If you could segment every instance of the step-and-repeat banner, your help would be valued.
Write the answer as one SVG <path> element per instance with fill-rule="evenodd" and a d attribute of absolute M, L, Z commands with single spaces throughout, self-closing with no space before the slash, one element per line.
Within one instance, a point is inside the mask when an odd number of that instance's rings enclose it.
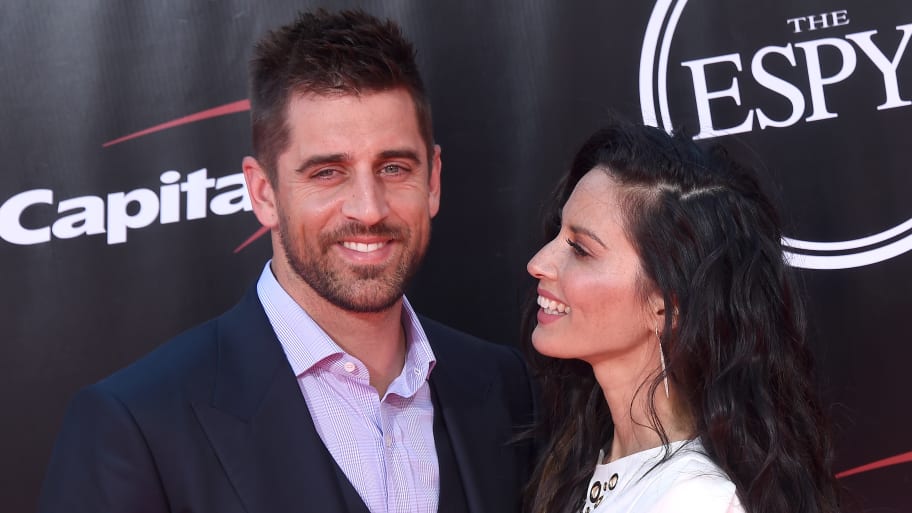
<path fill-rule="evenodd" d="M 413 2 L 403 1 L 321 3 L 328 8 L 358 7 L 398 20 L 415 43 L 434 108 L 436 136 L 443 149 L 443 200 L 428 258 L 408 296 L 422 313 L 499 343 L 518 344 L 519 309 L 531 284 L 523 267 L 538 245 L 540 207 L 580 142 L 613 113 L 669 129 L 684 127 L 701 140 L 719 140 L 758 165 L 778 184 L 776 192 L 788 211 L 787 254 L 805 284 L 821 384 L 837 429 L 838 472 L 862 511 L 908 511 L 912 473 L 912 419 L 908 396 L 912 343 L 908 327 L 912 270 L 912 44 L 912 3 L 907 1 L 743 0 L 666 0 L 630 2 L 476 1 Z M 173 335 L 230 307 L 256 278 L 271 251 L 245 195 L 239 162 L 250 152 L 245 66 L 254 40 L 314 3 L 233 1 L 63 2 L 10 2 L 0 7 L 0 158 L 0 320 L 3 328 L 0 349 L 0 510 L 31 512 L 65 405 L 75 391 L 138 358 Z"/>

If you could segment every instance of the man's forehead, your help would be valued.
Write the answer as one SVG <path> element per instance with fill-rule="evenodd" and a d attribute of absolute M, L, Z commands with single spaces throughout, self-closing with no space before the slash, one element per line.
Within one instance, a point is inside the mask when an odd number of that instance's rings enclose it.
<path fill-rule="evenodd" d="M 417 114 L 414 101 L 408 90 L 403 87 L 395 87 L 387 89 L 362 89 L 354 90 L 330 89 L 323 91 L 316 91 L 307 89 L 291 90 L 285 110 L 311 104 L 319 105 L 324 104 L 340 104 L 344 103 L 359 104 L 365 104 L 376 98 L 388 98 L 392 101 L 394 99 L 403 106 L 408 107 L 413 114 Z"/>
<path fill-rule="evenodd" d="M 389 90 L 360 92 L 342 92 L 332 91 L 326 94 L 311 92 L 295 92 L 286 108 L 285 122 L 288 136 L 287 143 L 279 158 L 285 157 L 287 165 L 298 167 L 311 158 L 329 155 L 345 156 L 345 160 L 379 159 L 397 153 L 403 157 L 416 156 L 416 162 L 429 163 L 433 155 L 420 126 L 416 107 L 409 92 L 402 87 Z"/>

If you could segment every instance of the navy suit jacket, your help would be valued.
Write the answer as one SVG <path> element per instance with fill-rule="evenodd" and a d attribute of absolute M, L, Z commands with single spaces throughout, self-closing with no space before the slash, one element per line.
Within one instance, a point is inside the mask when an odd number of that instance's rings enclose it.
<path fill-rule="evenodd" d="M 40 513 L 226 513 L 337 512 L 366 510 L 318 436 L 295 377 L 257 297 L 254 286 L 232 310 L 173 339 L 134 364 L 79 392 L 70 404 L 49 465 L 39 503 Z M 533 457 L 531 444 L 511 442 L 518 431 L 532 421 L 534 404 L 526 368 L 515 349 L 487 343 L 423 318 L 422 323 L 438 361 L 429 378 L 437 416 L 442 414 L 470 513 L 500 513 L 518 510 L 520 489 L 530 471 Z"/>

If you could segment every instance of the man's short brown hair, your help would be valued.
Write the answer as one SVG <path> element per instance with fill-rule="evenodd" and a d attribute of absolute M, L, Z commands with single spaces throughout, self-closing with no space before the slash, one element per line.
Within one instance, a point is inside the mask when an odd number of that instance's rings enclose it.
<path fill-rule="evenodd" d="M 360 10 L 347 10 L 334 13 L 322 9 L 300 13 L 294 22 L 270 32 L 255 45 L 250 68 L 251 117 L 254 155 L 263 167 L 272 183 L 276 183 L 278 155 L 288 147 L 287 107 L 292 95 L 309 93 L 318 95 L 359 94 L 402 88 L 408 91 L 414 101 L 419 129 L 427 147 L 429 159 L 433 152 L 433 137 L 430 105 L 415 62 L 414 46 L 405 39 L 399 26 L 390 20 L 383 21 Z"/>

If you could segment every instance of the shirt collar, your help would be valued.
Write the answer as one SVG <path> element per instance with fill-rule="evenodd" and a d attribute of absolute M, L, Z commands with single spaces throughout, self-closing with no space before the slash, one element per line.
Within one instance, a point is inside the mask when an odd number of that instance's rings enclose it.
<path fill-rule="evenodd" d="M 347 355 L 289 294 L 280 285 L 271 270 L 271 260 L 266 263 L 257 283 L 257 292 L 261 303 L 292 368 L 296 376 L 306 373 L 319 363 L 330 358 L 354 357 Z M 402 323 L 405 332 L 407 349 L 403 371 L 391 386 L 389 392 L 411 395 L 418 386 L 429 378 L 430 373 L 436 363 L 436 359 L 425 333 L 415 312 L 407 299 L 403 296 Z M 396 384 L 403 380 L 402 388 Z"/>

